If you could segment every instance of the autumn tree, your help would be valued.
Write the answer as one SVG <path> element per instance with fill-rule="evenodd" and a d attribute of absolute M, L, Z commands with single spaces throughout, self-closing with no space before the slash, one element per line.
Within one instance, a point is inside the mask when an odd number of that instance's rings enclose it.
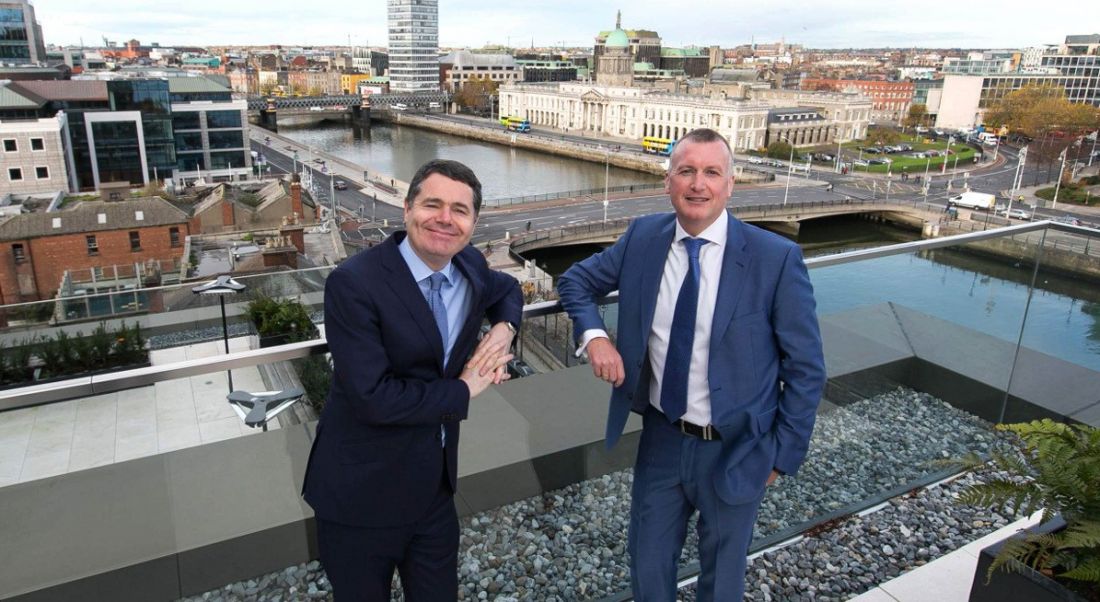
<path fill-rule="evenodd" d="M 496 96 L 499 84 L 487 78 L 472 78 L 462 84 L 458 91 L 454 94 L 453 100 L 458 106 L 468 111 L 479 113 L 489 113 L 492 109 L 492 97 Z"/>
<path fill-rule="evenodd" d="M 895 129 L 877 126 L 873 126 L 868 128 L 867 134 L 865 140 L 876 146 L 887 145 L 892 145 L 896 143 L 900 140 L 900 134 Z"/>
<path fill-rule="evenodd" d="M 792 149 L 790 144 L 783 140 L 775 140 L 768 145 L 766 155 L 769 157 L 780 159 L 790 159 Z"/>
<path fill-rule="evenodd" d="M 908 114 L 904 121 L 905 127 L 912 128 L 920 125 L 924 125 L 927 119 L 927 107 L 923 104 L 912 104 L 909 109 Z"/>
<path fill-rule="evenodd" d="M 1100 111 L 1091 105 L 1072 103 L 1066 97 L 1063 89 L 1051 86 L 1039 86 L 1031 85 L 1009 93 L 1000 101 L 990 107 L 984 118 L 987 125 L 994 127 L 1007 126 L 1012 133 L 1021 134 L 1034 139 L 1043 137 L 1049 132 L 1059 131 L 1063 137 L 1075 137 L 1100 127 Z"/>

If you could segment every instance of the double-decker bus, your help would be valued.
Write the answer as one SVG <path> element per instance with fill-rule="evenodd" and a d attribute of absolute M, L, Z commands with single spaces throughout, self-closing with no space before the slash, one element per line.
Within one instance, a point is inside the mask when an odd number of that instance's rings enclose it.
<path fill-rule="evenodd" d="M 511 117 L 501 117 L 499 120 L 500 124 L 506 129 L 525 133 L 530 131 L 530 124 L 529 120 L 519 117 L 509 116 Z"/>
<path fill-rule="evenodd" d="M 675 144 L 674 140 L 663 138 L 648 136 L 643 138 L 642 145 L 644 152 L 666 156 L 670 155 Z"/>

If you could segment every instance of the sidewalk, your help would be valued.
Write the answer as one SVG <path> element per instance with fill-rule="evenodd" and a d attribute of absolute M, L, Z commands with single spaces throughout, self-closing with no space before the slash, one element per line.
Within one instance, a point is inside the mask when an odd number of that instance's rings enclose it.
<path fill-rule="evenodd" d="M 408 188 L 408 183 L 397 179 L 388 174 L 370 173 L 367 168 L 323 151 L 300 143 L 255 125 L 249 128 L 251 139 L 262 145 L 272 147 L 276 152 L 287 153 L 298 152 L 300 165 L 309 165 L 313 170 L 326 175 L 331 174 L 348 182 L 350 186 L 356 186 L 362 194 L 376 198 L 380 201 L 395 207 L 402 208 L 405 194 Z M 311 164 L 305 159 L 311 154 L 315 158 L 325 159 L 326 172 L 322 172 L 317 163 Z M 271 138 L 270 146 L 265 141 L 266 136 Z M 364 173 L 369 174 L 369 181 L 364 179 Z"/>
<path fill-rule="evenodd" d="M 1023 202 L 1034 207 L 1050 208 L 1052 202 L 1035 195 L 1038 190 L 1055 187 L 1054 181 L 1034 186 L 1029 186 L 1020 188 L 1013 199 L 1014 204 L 1020 202 L 1019 197 L 1023 196 Z M 1060 202 L 1054 209 L 1058 209 L 1095 218 L 1093 221 L 1100 221 L 1100 206 L 1088 206 L 1077 204 Z M 1078 178 L 1100 174 L 1100 162 L 1090 168 L 1082 169 L 1078 174 Z M 1088 187 L 1094 197 L 1100 198 L 1100 185 Z M 1001 197 L 1007 199 L 1011 193 L 1009 189 L 1000 192 Z"/>

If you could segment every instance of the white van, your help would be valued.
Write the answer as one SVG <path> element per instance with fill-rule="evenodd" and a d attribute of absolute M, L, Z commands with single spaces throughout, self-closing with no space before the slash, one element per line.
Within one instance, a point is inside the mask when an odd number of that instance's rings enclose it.
<path fill-rule="evenodd" d="M 396 104 L 392 105 L 393 110 L 398 111 L 403 111 L 407 110 L 407 105 L 402 103 L 394 103 Z"/>

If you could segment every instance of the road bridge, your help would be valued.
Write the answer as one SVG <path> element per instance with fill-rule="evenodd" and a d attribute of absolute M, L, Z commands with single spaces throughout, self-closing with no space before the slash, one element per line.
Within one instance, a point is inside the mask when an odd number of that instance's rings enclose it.
<path fill-rule="evenodd" d="M 799 223 L 809 220 L 844 215 L 865 215 L 872 219 L 892 222 L 920 228 L 926 223 L 938 221 L 942 214 L 940 208 L 914 201 L 888 201 L 881 199 L 849 200 L 798 202 L 770 205 L 737 206 L 729 209 L 737 218 L 745 222 L 765 226 L 769 229 L 796 235 Z M 612 244 L 625 232 L 634 217 L 540 230 L 515 237 L 510 243 L 511 250 L 518 254 L 537 249 L 565 245 L 588 244 Z"/>

